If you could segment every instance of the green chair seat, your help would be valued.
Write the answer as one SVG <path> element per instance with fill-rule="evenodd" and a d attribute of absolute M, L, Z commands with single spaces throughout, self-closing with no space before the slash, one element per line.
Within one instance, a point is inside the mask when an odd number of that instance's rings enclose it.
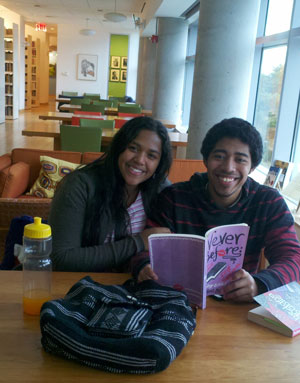
<path fill-rule="evenodd" d="M 85 127 L 69 125 L 60 125 L 61 150 L 68 151 L 89 152 L 100 152 L 101 148 L 102 128 L 89 126 L 90 127 Z"/>
<path fill-rule="evenodd" d="M 99 127 L 103 129 L 114 129 L 115 123 L 115 121 L 113 120 L 92 119 L 90 118 L 88 119 L 84 118 L 80 118 L 79 122 L 81 127 L 91 127 L 89 126 L 95 127 Z"/>

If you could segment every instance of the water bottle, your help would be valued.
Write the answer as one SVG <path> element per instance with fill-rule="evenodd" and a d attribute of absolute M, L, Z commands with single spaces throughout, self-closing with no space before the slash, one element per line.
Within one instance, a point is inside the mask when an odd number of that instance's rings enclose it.
<path fill-rule="evenodd" d="M 24 313 L 31 315 L 39 315 L 42 304 L 51 299 L 51 278 L 52 266 L 50 256 L 52 248 L 52 243 L 51 230 L 50 226 L 41 222 L 41 218 L 35 216 L 34 223 L 28 224 L 24 227 L 23 246 L 24 255 L 23 270 L 23 305 Z"/>

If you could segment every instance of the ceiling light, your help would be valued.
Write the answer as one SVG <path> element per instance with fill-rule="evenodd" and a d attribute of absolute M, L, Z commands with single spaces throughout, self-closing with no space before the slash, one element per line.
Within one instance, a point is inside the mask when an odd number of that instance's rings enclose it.
<path fill-rule="evenodd" d="M 88 24 L 89 18 L 87 18 L 86 21 L 86 28 L 79 30 L 80 34 L 87 36 L 91 36 L 96 34 L 96 30 L 89 28 L 88 29 Z"/>
<path fill-rule="evenodd" d="M 112 22 L 120 22 L 125 21 L 127 17 L 123 14 L 117 12 L 116 9 L 116 0 L 115 1 L 115 7 L 114 12 L 111 12 L 104 14 L 105 19 L 106 19 Z"/>

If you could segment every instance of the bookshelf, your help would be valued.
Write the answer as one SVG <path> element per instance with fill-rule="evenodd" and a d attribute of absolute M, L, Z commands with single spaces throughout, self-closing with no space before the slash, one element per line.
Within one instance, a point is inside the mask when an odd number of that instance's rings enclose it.
<path fill-rule="evenodd" d="M 31 81 L 32 79 L 32 38 L 29 34 L 25 39 L 26 44 L 25 47 L 25 109 L 31 109 L 32 101 Z"/>
<path fill-rule="evenodd" d="M 32 49 L 31 53 L 32 57 L 31 74 L 31 106 L 34 107 L 38 107 L 40 104 L 40 39 L 35 40 L 37 41 L 32 41 Z"/>
<path fill-rule="evenodd" d="M 4 19 L 0 17 L 0 124 L 4 122 L 5 120 L 5 69 L 5 63 L 4 42 Z"/>
<path fill-rule="evenodd" d="M 5 119 L 14 119 L 18 118 L 19 114 L 18 89 L 18 25 L 14 23 L 12 28 L 5 28 L 4 41 L 5 63 Z"/>

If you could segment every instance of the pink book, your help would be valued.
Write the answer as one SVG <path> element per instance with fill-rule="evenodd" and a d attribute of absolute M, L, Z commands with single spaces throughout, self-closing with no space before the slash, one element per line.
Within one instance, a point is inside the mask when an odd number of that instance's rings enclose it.
<path fill-rule="evenodd" d="M 248 313 L 248 319 L 272 330 L 293 338 L 300 333 L 300 286 L 296 281 L 282 286 L 259 295 L 254 298 L 261 306 L 251 310 Z"/>
<path fill-rule="evenodd" d="M 149 236 L 149 250 L 151 266 L 159 278 L 158 282 L 186 292 L 191 303 L 196 305 L 204 309 L 206 306 L 206 295 L 222 294 L 222 289 L 230 280 L 231 274 L 242 267 L 247 243 L 249 228 L 248 224 L 235 224 L 216 227 L 207 231 L 205 237 L 196 235 L 182 234 L 154 234 Z"/>

